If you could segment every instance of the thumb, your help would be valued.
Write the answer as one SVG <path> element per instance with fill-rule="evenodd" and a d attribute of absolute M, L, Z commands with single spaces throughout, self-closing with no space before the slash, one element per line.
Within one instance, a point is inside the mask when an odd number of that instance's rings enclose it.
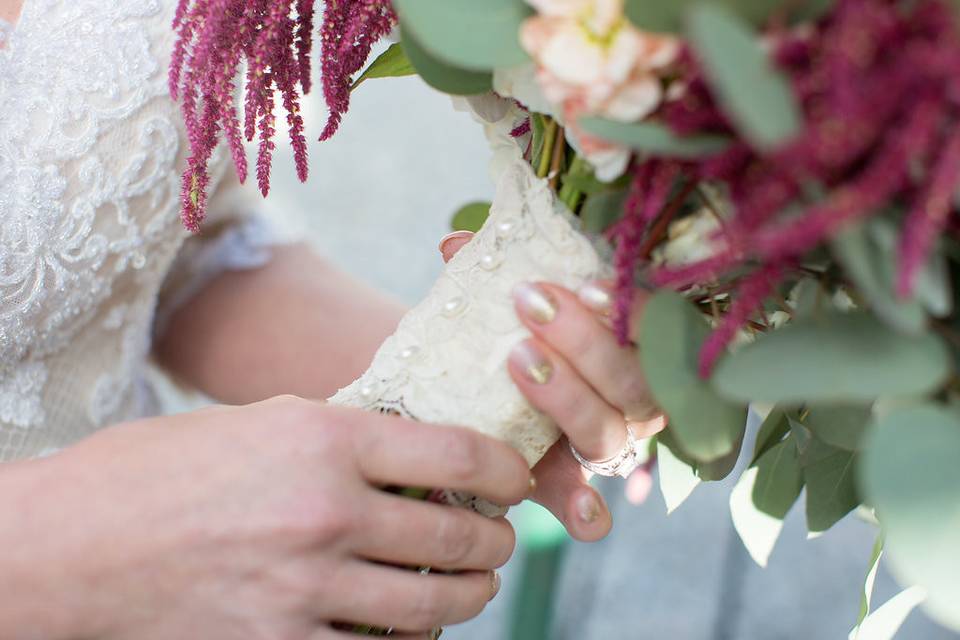
<path fill-rule="evenodd" d="M 534 500 L 549 510 L 563 524 L 572 538 L 586 542 L 600 540 L 608 534 L 612 525 L 612 520 L 608 507 L 600 494 L 588 483 L 582 467 L 571 455 L 564 439 L 554 445 L 534 468 L 534 473 L 537 479 L 537 489 L 533 496 Z"/>

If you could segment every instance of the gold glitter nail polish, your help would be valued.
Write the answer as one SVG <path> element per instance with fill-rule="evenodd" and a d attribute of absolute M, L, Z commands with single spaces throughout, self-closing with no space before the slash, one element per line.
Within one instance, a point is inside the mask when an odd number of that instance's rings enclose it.
<path fill-rule="evenodd" d="M 585 524 L 591 524 L 599 518 L 600 514 L 600 507 L 595 496 L 585 493 L 577 499 L 577 508 L 579 517 Z"/>
<path fill-rule="evenodd" d="M 578 290 L 578 299 L 586 306 L 592 310 L 603 315 L 610 315 L 612 308 L 612 296 L 609 291 L 595 282 L 591 282 L 586 284 Z"/>
<path fill-rule="evenodd" d="M 531 283 L 521 283 L 514 288 L 513 293 L 521 313 L 538 324 L 546 324 L 554 320 L 557 313 L 557 305 L 552 296 L 541 287 Z"/>
<path fill-rule="evenodd" d="M 491 571 L 490 574 L 491 574 L 490 578 L 491 594 L 489 599 L 492 600 L 498 593 L 501 587 L 501 578 L 500 574 L 496 571 Z"/>
<path fill-rule="evenodd" d="M 511 352 L 509 358 L 514 365 L 521 369 L 529 380 L 539 385 L 547 384 L 552 377 L 554 369 L 552 365 L 546 357 L 530 340 L 519 343 Z"/>

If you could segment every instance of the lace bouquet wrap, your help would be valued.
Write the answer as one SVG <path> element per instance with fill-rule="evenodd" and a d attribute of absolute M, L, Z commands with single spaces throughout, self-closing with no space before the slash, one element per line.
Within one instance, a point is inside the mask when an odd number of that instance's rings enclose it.
<path fill-rule="evenodd" d="M 466 426 L 510 444 L 533 466 L 559 438 L 554 423 L 525 400 L 510 378 L 505 364 L 510 350 L 530 334 L 520 322 L 513 307 L 511 291 L 520 282 L 546 280 L 574 288 L 604 273 L 604 264 L 590 240 L 577 230 L 577 220 L 557 201 L 546 180 L 536 178 L 528 163 L 518 157 L 503 170 L 488 219 L 474 238 L 451 259 L 425 299 L 406 314 L 394 334 L 383 343 L 366 372 L 331 398 L 330 403 L 397 414 L 423 422 Z M 469 496 L 446 493 L 447 502 L 470 506 L 487 515 L 502 515 L 502 509 Z"/>

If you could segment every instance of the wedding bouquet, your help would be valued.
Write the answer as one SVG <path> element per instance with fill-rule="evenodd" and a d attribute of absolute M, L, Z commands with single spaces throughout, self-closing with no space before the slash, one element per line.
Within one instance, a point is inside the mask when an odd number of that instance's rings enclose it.
<path fill-rule="evenodd" d="M 248 171 L 243 141 L 260 139 L 255 173 L 264 196 L 268 191 L 278 100 L 283 105 L 300 179 L 307 179 L 307 154 L 298 99 L 311 88 L 311 48 L 319 33 L 323 93 L 331 113 L 321 139 L 334 135 L 357 85 L 374 78 L 416 74 L 473 113 L 491 141 L 497 194 L 493 204 L 464 209 L 454 222 L 480 231 L 447 267 L 427 299 L 410 312 L 363 376 L 331 401 L 433 421 L 467 425 L 512 443 L 533 465 L 559 436 L 555 427 L 522 399 L 503 367 L 509 349 L 527 334 L 513 313 L 509 292 L 520 281 L 547 280 L 572 287 L 603 276 L 615 282 L 614 329 L 625 344 L 631 332 L 630 302 L 638 286 L 656 290 L 644 310 L 636 346 L 655 399 L 670 421 L 656 442 L 662 490 L 671 510 L 702 480 L 724 479 L 742 456 L 749 462 L 730 498 L 734 524 L 756 561 L 766 563 L 784 518 L 803 492 L 810 533 L 824 532 L 853 509 L 881 526 L 857 628 L 869 613 L 872 576 L 883 549 L 897 577 L 912 587 L 883 607 L 900 619 L 920 601 L 943 624 L 960 630 L 960 377 L 960 324 L 954 283 L 960 269 L 960 24 L 957 4 L 941 0 L 327 0 L 319 29 L 315 29 L 314 0 L 181 0 L 175 23 L 179 37 L 170 74 L 171 92 L 181 100 L 193 148 L 182 186 L 185 226 L 196 230 L 204 218 L 208 162 L 220 138 L 225 137 L 242 180 Z M 747 407 L 768 413 L 751 451 L 742 451 Z M 387 35 L 398 41 L 367 66 L 372 45 Z M 468 496 L 445 495 L 447 500 L 494 512 Z"/>

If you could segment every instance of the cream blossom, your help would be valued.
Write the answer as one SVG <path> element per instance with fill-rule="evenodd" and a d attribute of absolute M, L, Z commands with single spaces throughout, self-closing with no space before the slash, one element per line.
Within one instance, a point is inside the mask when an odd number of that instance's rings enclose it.
<path fill-rule="evenodd" d="M 627 122 L 639 120 L 656 109 L 663 97 L 662 83 L 657 73 L 673 62 L 679 49 L 679 43 L 672 37 L 642 32 L 628 22 L 623 11 L 623 0 L 526 0 L 539 12 L 524 23 L 521 29 L 521 44 L 535 61 L 537 83 L 546 101 L 559 107 L 553 110 L 566 122 L 569 138 L 596 168 L 599 177 L 612 180 L 625 169 L 629 155 L 628 151 L 605 142 L 588 138 L 576 125 L 577 118 L 586 115 L 596 115 Z"/>

